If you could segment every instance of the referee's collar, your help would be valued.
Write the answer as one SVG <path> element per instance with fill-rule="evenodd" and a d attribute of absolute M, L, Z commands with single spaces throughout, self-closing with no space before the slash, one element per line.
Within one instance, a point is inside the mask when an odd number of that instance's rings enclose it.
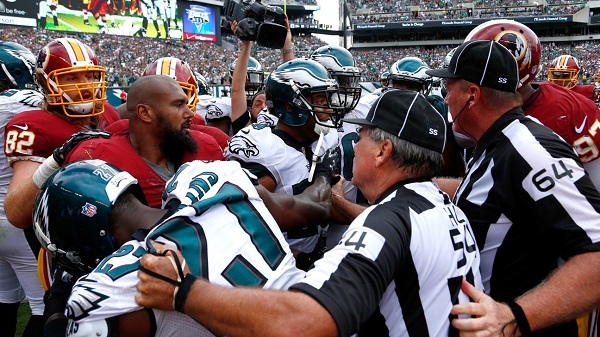
<path fill-rule="evenodd" d="M 395 184 L 390 187 L 379 196 L 375 201 L 374 205 L 378 204 L 384 199 L 391 194 L 402 187 L 403 186 L 412 183 L 431 181 L 431 178 L 425 177 L 418 177 L 414 178 L 410 178 L 405 180 L 403 180 Z"/>
<path fill-rule="evenodd" d="M 515 120 L 521 118 L 519 117 L 524 117 L 524 113 L 521 107 L 517 106 L 509 110 L 497 119 L 488 129 L 481 137 L 475 149 L 472 160 L 476 161 L 493 141 L 495 141 L 498 135 L 504 128 Z"/>

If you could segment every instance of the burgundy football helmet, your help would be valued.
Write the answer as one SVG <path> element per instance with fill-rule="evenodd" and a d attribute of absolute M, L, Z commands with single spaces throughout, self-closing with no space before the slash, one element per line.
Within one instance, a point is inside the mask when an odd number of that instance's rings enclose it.
<path fill-rule="evenodd" d="M 104 113 L 104 101 L 106 101 L 106 69 L 100 65 L 94 52 L 90 47 L 75 39 L 69 38 L 58 38 L 46 45 L 38 54 L 36 66 L 36 74 L 37 80 L 47 97 L 47 104 L 51 107 L 57 107 L 66 115 L 70 117 L 89 117 Z"/>
<path fill-rule="evenodd" d="M 174 57 L 162 57 L 147 65 L 142 75 L 142 76 L 155 75 L 163 75 L 170 76 L 178 82 L 187 95 L 188 99 L 187 105 L 191 111 L 195 112 L 198 101 L 198 83 L 190 67 L 183 61 Z"/>
<path fill-rule="evenodd" d="M 519 70 L 520 86 L 533 81 L 541 70 L 541 45 L 538 37 L 531 29 L 524 25 L 513 20 L 503 19 L 499 19 L 486 22 L 474 28 L 466 37 L 465 41 L 476 40 L 494 40 L 500 43 L 508 49 L 516 59 L 519 66 Z"/>

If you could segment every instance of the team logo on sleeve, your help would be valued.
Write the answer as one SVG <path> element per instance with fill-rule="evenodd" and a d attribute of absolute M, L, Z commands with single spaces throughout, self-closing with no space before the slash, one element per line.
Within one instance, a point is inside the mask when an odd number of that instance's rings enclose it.
<path fill-rule="evenodd" d="M 248 158 L 252 156 L 258 156 L 260 152 L 256 145 L 247 138 L 243 136 L 233 136 L 229 144 L 229 152 L 236 154 L 242 154 Z"/>
<path fill-rule="evenodd" d="M 225 115 L 225 114 L 222 109 L 221 109 L 215 104 L 211 104 L 207 106 L 207 114 L 210 116 L 209 119 L 216 119 L 221 117 Z"/>

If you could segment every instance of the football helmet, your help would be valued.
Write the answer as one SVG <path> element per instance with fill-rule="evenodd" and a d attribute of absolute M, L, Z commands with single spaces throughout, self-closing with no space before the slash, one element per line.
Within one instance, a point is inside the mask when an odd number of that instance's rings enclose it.
<path fill-rule="evenodd" d="M 426 63 L 419 58 L 415 57 L 405 57 L 393 63 L 390 67 L 388 79 L 390 86 L 393 86 L 394 82 L 411 82 L 419 84 L 421 87 L 421 93 L 426 96 L 429 92 L 432 82 L 432 77 L 425 72 L 430 69 Z"/>
<path fill-rule="evenodd" d="M 198 83 L 190 67 L 183 61 L 174 57 L 164 57 L 158 59 L 147 65 L 142 75 L 142 76 L 157 75 L 164 75 L 169 76 L 177 81 L 187 95 L 188 100 L 187 105 L 192 112 L 195 112 L 198 101 Z"/>
<path fill-rule="evenodd" d="M 298 58 L 283 63 L 270 73 L 267 79 L 265 88 L 267 104 L 269 111 L 287 125 L 294 126 L 304 125 L 312 117 L 318 125 L 329 127 L 340 127 L 344 109 L 336 100 L 339 87 L 337 81 L 333 79 L 325 67 L 316 61 L 304 58 Z M 326 93 L 327 103 L 320 105 L 313 103 L 309 95 L 317 93 Z M 320 121 L 315 114 L 316 112 L 329 114 L 332 125 Z"/>
<path fill-rule="evenodd" d="M 319 48 L 310 54 L 310 58 L 318 62 L 326 68 L 334 79 L 337 80 L 339 87 L 339 97 L 337 98 L 341 106 L 349 111 L 355 108 L 361 96 L 362 90 L 360 86 L 361 70 L 356 67 L 356 63 L 351 53 L 346 49 L 342 47 L 333 45 L 327 45 Z"/>
<path fill-rule="evenodd" d="M 523 24 L 512 20 L 502 19 L 491 20 L 476 27 L 466 37 L 465 41 L 476 40 L 494 40 L 500 43 L 508 49 L 516 59 L 519 67 L 520 86 L 524 85 L 534 80 L 541 70 L 541 45 L 538 37 L 532 30 Z"/>
<path fill-rule="evenodd" d="M 387 87 L 389 83 L 389 71 L 384 71 L 384 72 L 380 74 L 380 78 L 379 79 L 382 86 L 383 87 Z"/>
<path fill-rule="evenodd" d="M 205 77 L 198 72 L 194 72 L 194 75 L 198 84 L 198 94 L 199 96 L 203 96 L 207 95 L 212 96 L 210 87 Z"/>
<path fill-rule="evenodd" d="M 448 52 L 443 61 L 443 65 L 442 63 L 443 68 L 448 68 L 450 63 L 450 61 L 453 56 L 455 52 L 458 47 L 455 47 Z"/>
<path fill-rule="evenodd" d="M 264 84 L 264 73 L 262 65 L 253 57 L 249 57 L 247 71 L 245 88 L 247 101 L 251 102 L 256 93 L 260 91 Z M 237 59 L 231 63 L 229 67 L 230 77 L 230 84 L 232 81 L 233 75 L 235 67 L 237 63 Z"/>
<path fill-rule="evenodd" d="M 548 69 L 548 81 L 557 84 L 566 88 L 571 89 L 577 85 L 580 73 L 580 67 L 576 58 L 570 55 L 560 55 L 552 61 Z"/>
<path fill-rule="evenodd" d="M 600 69 L 596 75 L 594 75 L 593 80 L 593 82 L 598 83 L 600 83 Z"/>
<path fill-rule="evenodd" d="M 35 83 L 35 68 L 36 58 L 29 49 L 15 42 L 0 41 L 0 81 L 5 81 L 14 89 L 35 89 L 38 87 Z"/>
<path fill-rule="evenodd" d="M 110 219 L 112 208 L 119 196 L 129 189 L 141 200 L 146 201 L 136 179 L 126 172 L 102 160 L 82 160 L 63 167 L 49 177 L 39 190 L 34 204 L 33 215 L 34 232 L 45 250 L 53 255 L 54 261 L 68 272 L 77 277 L 92 271 L 103 258 L 112 253 L 118 248 L 111 232 Z"/>
<path fill-rule="evenodd" d="M 38 83 L 45 93 L 48 106 L 61 109 L 64 114 L 70 117 L 89 117 L 104 113 L 104 103 L 107 99 L 106 94 L 106 85 L 105 68 L 99 65 L 98 59 L 92 49 L 78 40 L 70 38 L 58 38 L 43 47 L 37 56 L 36 71 L 36 76 Z M 87 80 L 76 83 L 72 81 L 78 81 L 83 78 Z"/>

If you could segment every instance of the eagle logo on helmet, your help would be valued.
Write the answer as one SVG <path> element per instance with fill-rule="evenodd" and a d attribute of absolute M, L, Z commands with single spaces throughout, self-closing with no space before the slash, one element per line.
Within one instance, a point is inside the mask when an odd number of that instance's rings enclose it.
<path fill-rule="evenodd" d="M 520 65 L 520 70 L 525 69 L 523 68 L 533 67 L 537 68 L 537 65 L 532 65 L 532 55 L 531 48 L 526 38 L 520 33 L 516 31 L 511 30 L 500 33 L 495 39 L 495 40 L 500 43 L 510 51 Z M 534 74 L 537 69 L 533 69 Z"/>
<path fill-rule="evenodd" d="M 229 144 L 229 151 L 233 153 L 238 154 L 243 153 L 248 159 L 252 156 L 257 156 L 260 152 L 256 145 L 247 138 L 242 136 L 233 136 Z"/>
<path fill-rule="evenodd" d="M 325 86 L 331 87 L 335 90 L 337 90 L 337 82 L 330 78 L 321 78 L 308 69 L 304 68 L 291 68 L 271 73 L 271 78 L 275 81 L 280 83 L 289 84 L 293 87 L 296 86 L 302 89 L 314 87 Z"/>

